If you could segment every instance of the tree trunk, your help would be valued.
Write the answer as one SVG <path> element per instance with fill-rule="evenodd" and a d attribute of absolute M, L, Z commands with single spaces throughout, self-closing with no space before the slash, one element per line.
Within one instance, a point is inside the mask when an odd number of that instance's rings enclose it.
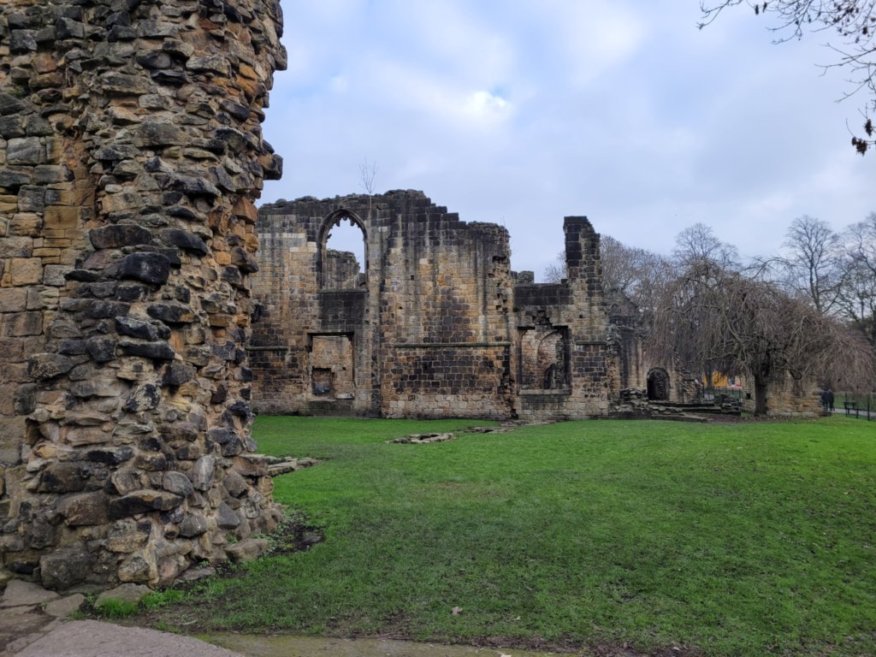
<path fill-rule="evenodd" d="M 755 376 L 754 380 L 755 396 L 755 409 L 754 414 L 758 416 L 767 414 L 767 379 L 764 377 Z"/>

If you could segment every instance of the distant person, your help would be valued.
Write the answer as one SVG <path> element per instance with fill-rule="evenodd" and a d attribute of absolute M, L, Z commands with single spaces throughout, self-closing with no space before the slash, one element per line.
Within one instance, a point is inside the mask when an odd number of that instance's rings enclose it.
<path fill-rule="evenodd" d="M 828 413 L 830 410 L 829 392 L 829 388 L 825 387 L 822 391 L 820 396 L 823 412 Z"/>
<path fill-rule="evenodd" d="M 831 388 L 827 387 L 827 397 L 828 409 L 831 413 L 835 410 L 834 405 L 834 394 Z"/>

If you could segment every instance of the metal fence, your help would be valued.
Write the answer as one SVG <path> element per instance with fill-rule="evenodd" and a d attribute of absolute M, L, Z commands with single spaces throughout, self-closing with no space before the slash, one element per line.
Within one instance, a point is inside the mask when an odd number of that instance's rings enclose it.
<path fill-rule="evenodd" d="M 838 392 L 835 396 L 833 413 L 837 415 L 844 415 L 869 420 L 876 420 L 876 392 L 862 393 Z M 738 388 L 703 388 L 699 401 L 720 403 L 730 400 L 736 400 L 743 402 L 750 398 L 749 394 Z"/>
<path fill-rule="evenodd" d="M 707 401 L 720 401 L 724 399 L 731 399 L 741 401 L 746 398 L 745 392 L 740 388 L 721 388 L 711 387 L 702 389 L 702 400 Z"/>
<path fill-rule="evenodd" d="M 876 420 L 876 393 L 848 393 L 840 392 L 835 397 L 835 406 L 834 413 L 870 420 Z"/>

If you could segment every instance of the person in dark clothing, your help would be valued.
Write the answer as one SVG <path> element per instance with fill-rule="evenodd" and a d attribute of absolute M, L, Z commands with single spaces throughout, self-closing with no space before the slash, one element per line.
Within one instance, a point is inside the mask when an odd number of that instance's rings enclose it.
<path fill-rule="evenodd" d="M 823 412 L 827 413 L 830 409 L 829 400 L 829 390 L 826 386 L 822 391 L 820 397 Z"/>
<path fill-rule="evenodd" d="M 835 410 L 834 405 L 834 394 L 831 388 L 828 387 L 826 393 L 827 391 L 827 400 L 828 408 L 829 412 L 833 412 Z"/>

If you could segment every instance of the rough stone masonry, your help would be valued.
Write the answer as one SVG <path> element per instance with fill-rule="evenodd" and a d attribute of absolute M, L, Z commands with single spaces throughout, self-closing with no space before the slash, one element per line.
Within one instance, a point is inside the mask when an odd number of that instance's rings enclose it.
<path fill-rule="evenodd" d="M 631 399 L 681 403 L 697 401 L 704 388 L 698 378 L 655 359 L 642 347 L 646 328 L 638 308 L 620 292 L 604 289 L 599 235 L 586 217 L 570 216 L 563 219 L 565 279 L 536 285 L 532 272 L 511 272 L 508 232 L 496 224 L 464 221 L 417 190 L 397 190 L 378 195 L 349 195 L 319 200 L 311 197 L 262 205 L 257 223 L 259 271 L 251 278 L 256 317 L 248 353 L 255 376 L 253 396 L 256 410 L 274 413 L 400 417 L 484 417 L 535 420 L 582 418 L 614 415 L 643 417 L 666 410 L 646 403 L 630 409 Z M 820 410 L 813 382 L 787 378 L 770 383 L 770 413 L 778 415 L 815 415 Z M 365 262 L 359 264 L 353 253 L 330 249 L 331 230 L 345 221 L 361 230 Z"/>
<path fill-rule="evenodd" d="M 635 322 L 604 299 L 599 236 L 585 217 L 564 218 L 566 280 L 553 284 L 534 284 L 531 276 L 511 272 L 508 232 L 498 224 L 463 221 L 416 190 L 401 190 L 375 196 L 355 195 L 319 200 L 310 197 L 262 206 L 257 227 L 260 240 L 259 271 L 253 278 L 253 294 L 259 305 L 249 354 L 256 377 L 255 400 L 260 410 L 282 413 L 365 415 L 392 417 L 478 417 L 540 419 L 577 418 L 606 415 L 622 389 L 644 387 L 645 371 Z M 327 248 L 332 228 L 346 220 L 361 229 L 365 254 L 364 272 L 359 273 L 352 255 Z"/>
<path fill-rule="evenodd" d="M 120 581 L 159 584 L 171 581 L 194 562 L 221 560 L 252 533 L 271 529 L 278 517 L 264 463 L 251 454 L 250 372 L 244 361 L 251 306 L 247 280 L 256 268 L 255 201 L 264 180 L 280 176 L 281 162 L 262 138 L 260 126 L 274 70 L 285 67 L 279 0 L 4 0 L 0 6 L 0 348 L 4 361 L 0 383 L 0 566 L 15 574 L 31 577 L 51 588 Z"/>

